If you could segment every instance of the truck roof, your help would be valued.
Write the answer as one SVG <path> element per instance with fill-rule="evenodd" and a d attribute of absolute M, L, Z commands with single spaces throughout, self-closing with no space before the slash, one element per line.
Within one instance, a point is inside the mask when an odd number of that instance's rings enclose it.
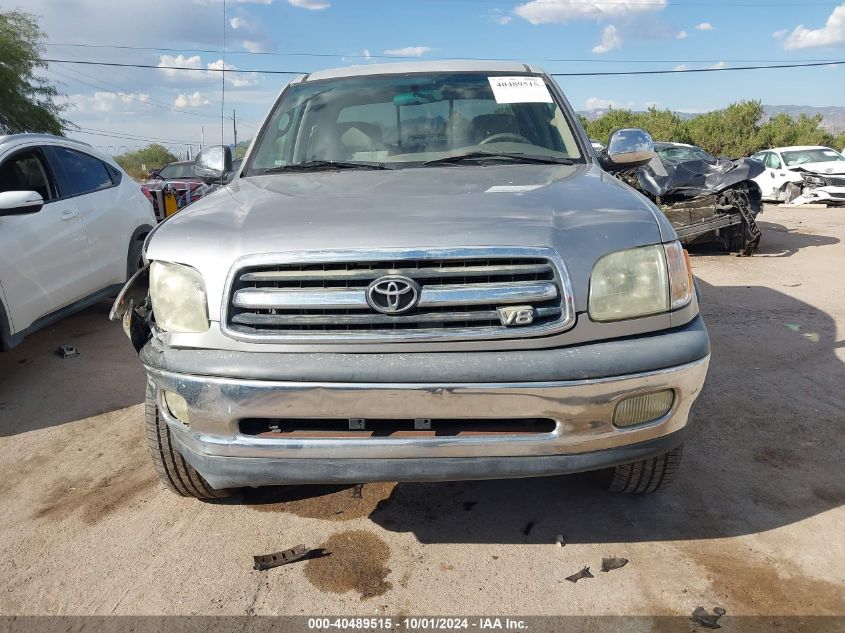
<path fill-rule="evenodd" d="M 497 73 L 508 72 L 517 74 L 532 73 L 544 73 L 541 68 L 518 62 L 473 60 L 440 60 L 436 61 L 406 62 L 352 66 L 323 70 L 312 73 L 303 77 L 302 81 L 313 81 L 336 78 L 393 74 L 443 72 L 486 72 Z"/>

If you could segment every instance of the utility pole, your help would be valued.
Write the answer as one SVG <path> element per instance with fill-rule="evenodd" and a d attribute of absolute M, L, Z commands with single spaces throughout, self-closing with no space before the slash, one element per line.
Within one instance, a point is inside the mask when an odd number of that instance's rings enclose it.
<path fill-rule="evenodd" d="M 234 143 L 235 153 L 237 150 L 237 136 L 236 117 L 236 113 L 234 108 L 233 111 L 233 133 Z"/>

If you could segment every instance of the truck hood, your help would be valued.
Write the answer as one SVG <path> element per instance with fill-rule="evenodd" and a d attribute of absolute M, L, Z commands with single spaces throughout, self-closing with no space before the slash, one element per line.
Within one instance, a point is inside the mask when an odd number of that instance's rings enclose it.
<path fill-rule="evenodd" d="M 420 249 L 477 246 L 534 246 L 555 248 L 563 258 L 573 282 L 577 310 L 585 310 L 590 272 L 595 261 L 607 252 L 674 239 L 674 232 L 660 211 L 644 197 L 593 165 L 509 166 L 451 166 L 379 171 L 344 171 L 286 174 L 241 178 L 190 206 L 161 225 L 148 244 L 147 258 L 183 263 L 197 268 L 206 279 L 211 319 L 217 320 L 225 282 L 231 267 L 244 255 L 295 251 L 408 248 Z"/>
<path fill-rule="evenodd" d="M 812 173 L 827 174 L 845 174 L 845 161 L 824 161 L 822 162 L 805 163 L 788 168 L 794 171 L 804 171 Z"/>

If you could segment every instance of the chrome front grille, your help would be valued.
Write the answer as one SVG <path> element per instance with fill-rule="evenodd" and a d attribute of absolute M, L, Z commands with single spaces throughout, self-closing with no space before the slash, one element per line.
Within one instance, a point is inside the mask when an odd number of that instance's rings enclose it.
<path fill-rule="evenodd" d="M 464 249 L 447 251 L 310 253 L 285 257 L 257 256 L 241 261 L 230 279 L 230 290 L 224 329 L 233 337 L 254 340 L 386 340 L 390 341 L 489 338 L 513 338 L 548 334 L 567 328 L 574 319 L 570 286 L 561 261 L 549 249 Z M 419 292 L 416 306 L 400 314 L 384 314 L 373 308 L 367 298 L 369 285 L 384 277 L 398 277 L 414 281 Z M 497 309 L 511 306 L 531 306 L 534 321 L 529 325 L 504 327 Z"/>

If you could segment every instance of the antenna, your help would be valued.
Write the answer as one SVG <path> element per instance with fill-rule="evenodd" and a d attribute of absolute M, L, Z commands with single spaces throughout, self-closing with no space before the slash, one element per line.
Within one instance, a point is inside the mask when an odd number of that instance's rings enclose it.
<path fill-rule="evenodd" d="M 226 51 L 226 32 L 227 24 L 226 17 L 227 13 L 226 6 L 226 0 L 223 0 L 223 35 L 222 58 L 221 85 L 221 145 L 225 146 L 224 133 L 225 135 L 225 79 Z M 224 178 L 225 174 L 221 171 L 221 186 L 225 185 Z"/>

